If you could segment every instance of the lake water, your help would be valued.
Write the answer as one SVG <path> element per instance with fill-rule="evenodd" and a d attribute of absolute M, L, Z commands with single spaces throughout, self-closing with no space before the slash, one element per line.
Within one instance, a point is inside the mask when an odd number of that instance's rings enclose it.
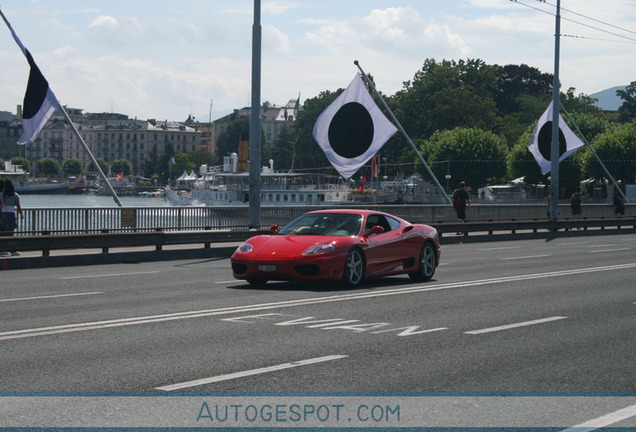
<path fill-rule="evenodd" d="M 24 208 L 67 208 L 90 207 L 102 208 L 103 207 L 119 207 L 111 195 L 100 196 L 77 194 L 62 194 L 58 195 L 44 194 L 40 195 L 36 194 L 20 194 L 20 205 Z M 119 198 L 123 206 L 128 207 L 170 207 L 170 203 L 163 197 L 120 196 Z"/>

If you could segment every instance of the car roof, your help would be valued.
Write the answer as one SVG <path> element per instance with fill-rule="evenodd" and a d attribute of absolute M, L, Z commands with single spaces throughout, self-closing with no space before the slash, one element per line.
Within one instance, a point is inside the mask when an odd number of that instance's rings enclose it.
<path fill-rule="evenodd" d="M 380 214 L 393 217 L 394 218 L 400 219 L 400 218 L 384 212 L 364 209 L 357 209 L 335 208 L 330 209 L 324 209 L 312 211 L 307 213 L 308 214 L 333 213 L 352 214 L 356 214 L 366 216 L 373 214 Z"/>

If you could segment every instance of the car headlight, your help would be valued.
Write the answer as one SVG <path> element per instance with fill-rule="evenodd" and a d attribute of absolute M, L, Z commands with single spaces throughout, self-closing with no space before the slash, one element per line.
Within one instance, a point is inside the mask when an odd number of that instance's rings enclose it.
<path fill-rule="evenodd" d="M 328 253 L 334 251 L 336 248 L 334 244 L 330 243 L 328 244 L 320 244 L 312 246 L 312 247 L 304 252 L 303 251 L 303 255 L 312 255 Z"/>
<path fill-rule="evenodd" d="M 250 253 L 253 249 L 253 244 L 249 242 L 242 242 L 244 243 L 240 244 L 236 251 L 238 253 L 242 254 L 246 254 Z"/>

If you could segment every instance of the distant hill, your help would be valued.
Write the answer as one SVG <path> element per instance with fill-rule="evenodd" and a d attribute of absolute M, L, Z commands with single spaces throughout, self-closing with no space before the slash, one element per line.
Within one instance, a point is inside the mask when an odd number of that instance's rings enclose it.
<path fill-rule="evenodd" d="M 627 86 L 617 86 L 589 95 L 590 97 L 598 100 L 595 105 L 603 110 L 608 111 L 617 111 L 620 106 L 622 105 L 623 101 L 616 93 L 617 90 L 624 90 Z"/>

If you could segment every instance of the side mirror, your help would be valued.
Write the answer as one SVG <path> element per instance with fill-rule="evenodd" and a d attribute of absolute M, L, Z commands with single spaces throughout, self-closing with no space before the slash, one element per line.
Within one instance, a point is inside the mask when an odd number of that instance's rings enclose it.
<path fill-rule="evenodd" d="M 276 224 L 274 224 L 270 226 L 270 229 L 269 229 L 272 234 L 278 234 L 279 230 L 279 226 Z"/>
<path fill-rule="evenodd" d="M 385 231 L 384 228 L 378 225 L 374 225 L 369 231 L 368 230 L 365 234 L 366 237 L 373 235 L 381 234 Z"/>

